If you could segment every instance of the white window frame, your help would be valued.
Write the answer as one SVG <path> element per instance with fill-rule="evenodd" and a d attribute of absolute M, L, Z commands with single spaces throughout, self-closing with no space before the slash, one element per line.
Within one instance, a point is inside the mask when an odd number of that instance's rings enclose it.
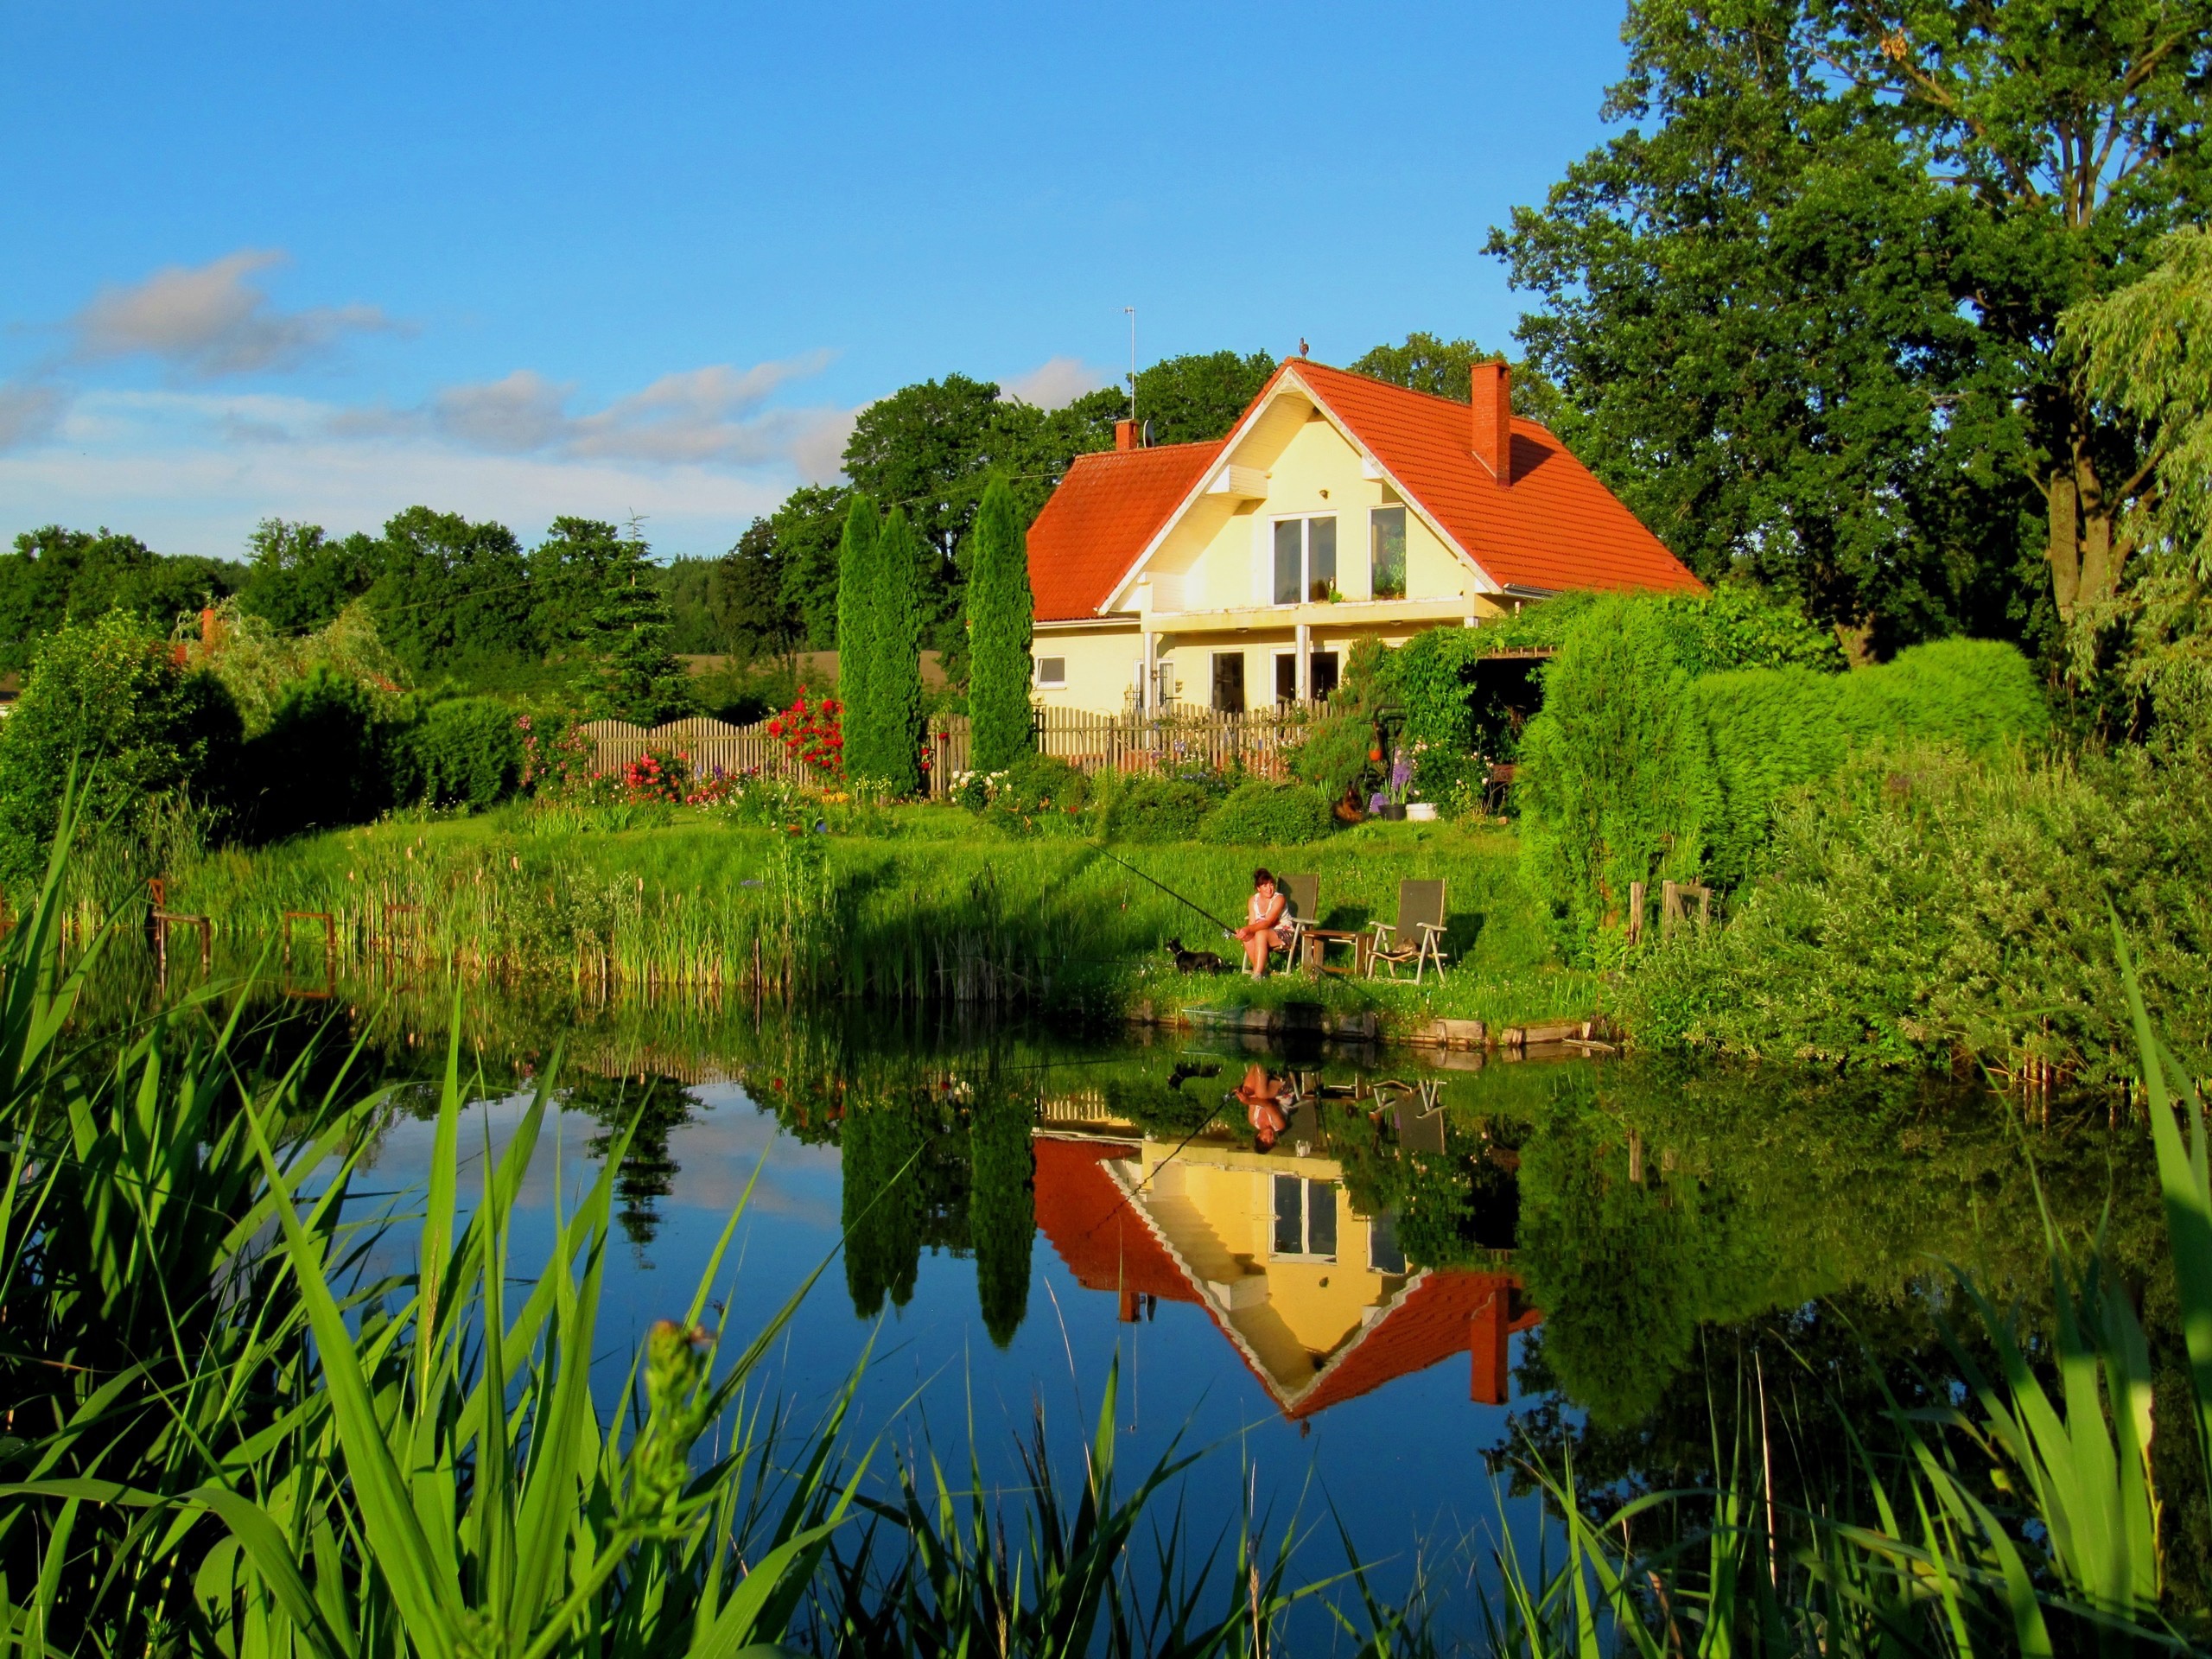
<path fill-rule="evenodd" d="M 1338 511 L 1319 511 L 1274 516 L 1267 520 L 1269 527 L 1267 543 L 1267 596 L 1269 608 L 1289 608 L 1294 605 L 1319 602 L 1310 598 L 1313 579 L 1310 524 L 1319 518 L 1328 518 L 1336 523 L 1338 540 L 1336 553 L 1338 569 L 1341 573 L 1343 558 L 1342 512 Z M 1275 526 L 1290 522 L 1300 524 L 1300 576 L 1298 599 L 1287 602 L 1275 597 Z M 1341 594 L 1342 583 L 1340 574 L 1331 581 Z"/>
<path fill-rule="evenodd" d="M 1402 501 L 1389 501 L 1369 507 L 1367 512 L 1370 534 L 1367 539 L 1368 597 L 1384 602 L 1395 602 L 1411 598 L 1411 530 L 1415 518 L 1409 505 Z M 1403 591 L 1394 600 L 1383 600 L 1375 588 L 1374 527 L 1376 514 L 1384 512 L 1395 512 L 1402 516 Z"/>
<path fill-rule="evenodd" d="M 1332 1223 L 1340 1224 L 1343 1217 L 1336 1207 L 1342 1185 L 1340 1182 L 1294 1175 L 1269 1175 L 1268 1217 L 1270 1261 L 1332 1265 L 1339 1261 L 1341 1249 L 1323 1255 L 1306 1250 L 1283 1252 L 1274 1249 L 1275 1192 L 1274 1182 L 1285 1179 L 1298 1180 L 1300 1186 L 1300 1243 L 1308 1244 L 1312 1242 L 1314 1190 L 1319 1185 L 1328 1186 Z"/>
<path fill-rule="evenodd" d="M 1040 689 L 1064 689 L 1067 683 L 1066 669 L 1066 659 L 1065 655 L 1052 658 L 1033 656 L 1033 683 Z M 1049 662 L 1058 663 L 1059 673 L 1058 678 L 1047 678 L 1045 664 Z"/>

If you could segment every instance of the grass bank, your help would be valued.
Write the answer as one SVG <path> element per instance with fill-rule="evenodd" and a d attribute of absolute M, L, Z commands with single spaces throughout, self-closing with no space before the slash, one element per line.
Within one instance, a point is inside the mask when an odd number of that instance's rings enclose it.
<path fill-rule="evenodd" d="M 794 1001 L 844 999 L 1025 1006 L 1105 1023 L 1144 1005 L 1163 1020 L 1185 1011 L 1319 1003 L 1331 1019 L 1371 1014 L 1386 1037 L 1446 1017 L 1508 1025 L 1590 1015 L 1600 1001 L 1597 976 L 1560 965 L 1541 914 L 1520 886 L 1516 842 L 1497 827 L 1368 823 L 1307 847 L 1252 849 L 1191 844 L 1107 848 L 1084 838 L 1015 836 L 957 809 L 918 807 L 823 819 L 824 830 L 797 835 L 679 809 L 622 829 L 520 808 L 464 818 L 394 822 L 300 839 L 255 852 L 214 852 L 170 871 L 169 907 L 213 918 L 219 965 L 240 969 L 283 947 L 288 912 L 330 916 L 340 969 L 448 964 L 469 976 L 569 986 L 585 994 L 741 995 Z M 1441 877 L 1447 882 L 1449 977 L 1421 983 L 1289 975 L 1255 984 L 1239 976 L 1179 975 L 1163 948 L 1168 938 L 1230 956 L 1235 947 L 1192 906 L 1239 918 L 1254 865 L 1319 875 L 1324 923 L 1350 929 L 1394 918 L 1400 880 Z M 323 975 L 323 924 L 294 918 L 290 973 L 305 982 Z"/>

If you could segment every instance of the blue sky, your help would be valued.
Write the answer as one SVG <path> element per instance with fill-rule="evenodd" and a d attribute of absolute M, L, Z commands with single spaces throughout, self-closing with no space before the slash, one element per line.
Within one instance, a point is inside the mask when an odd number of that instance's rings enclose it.
<path fill-rule="evenodd" d="M 1342 361 L 1416 328 L 1504 343 L 1523 304 L 1481 249 L 1488 232 L 1600 138 L 1599 99 L 1622 64 L 1620 0 L 1414 6 L 327 5 L 141 7 L 4 0 L 0 25 L 0 533 L 50 522 L 132 531 L 162 551 L 232 556 L 267 514 L 366 530 L 413 502 L 501 518 L 531 538 L 559 512 L 643 521 L 661 553 L 717 553 L 799 480 L 831 476 L 854 411 L 899 385 L 959 370 L 1053 401 L 1120 374 L 1136 305 L 1141 359 L 1224 346 Z"/>

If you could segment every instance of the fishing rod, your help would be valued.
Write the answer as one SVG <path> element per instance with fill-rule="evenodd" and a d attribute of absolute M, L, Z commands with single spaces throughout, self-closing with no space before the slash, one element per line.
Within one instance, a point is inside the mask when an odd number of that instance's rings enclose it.
<path fill-rule="evenodd" d="M 1116 863 L 1222 929 L 1226 933 L 1233 935 L 1236 931 L 1234 927 L 1181 894 L 1103 848 L 1099 848 L 1098 851 Z"/>

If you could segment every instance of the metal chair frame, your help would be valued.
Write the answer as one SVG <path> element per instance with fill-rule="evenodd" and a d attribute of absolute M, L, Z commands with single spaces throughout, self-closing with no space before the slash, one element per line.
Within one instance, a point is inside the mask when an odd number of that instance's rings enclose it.
<path fill-rule="evenodd" d="M 1373 978 L 1378 965 L 1387 968 L 1395 980 L 1397 967 L 1409 963 L 1416 968 L 1416 983 L 1421 982 L 1428 964 L 1437 966 L 1440 980 L 1446 978 L 1446 958 L 1440 946 L 1445 929 L 1446 890 L 1444 880 L 1408 880 L 1401 882 L 1396 924 L 1370 923 L 1375 938 L 1368 950 L 1368 978 Z M 1427 894 L 1415 898 L 1416 893 L 1433 888 L 1433 907 L 1424 902 Z M 1415 936 L 1412 944 L 1404 943 L 1402 937 L 1409 931 Z M 1426 915 L 1433 915 L 1434 920 L 1420 919 Z"/>

